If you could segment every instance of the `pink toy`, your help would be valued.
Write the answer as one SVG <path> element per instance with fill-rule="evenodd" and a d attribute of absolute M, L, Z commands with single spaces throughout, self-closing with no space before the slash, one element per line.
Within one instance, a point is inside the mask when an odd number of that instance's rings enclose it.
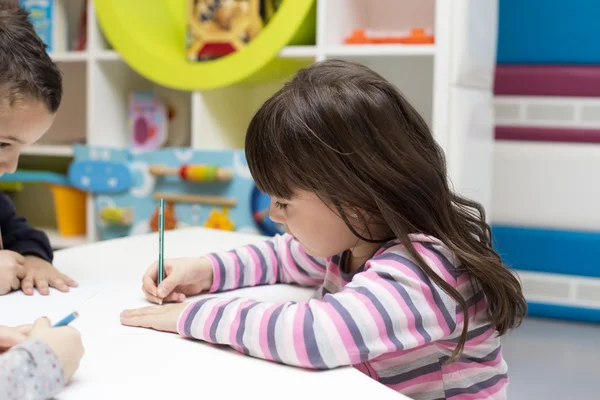
<path fill-rule="evenodd" d="M 159 148 L 166 143 L 168 126 L 168 109 L 166 105 L 151 92 L 133 92 L 130 98 L 130 128 L 132 135 L 132 147 L 136 149 L 145 150 L 151 150 Z"/>

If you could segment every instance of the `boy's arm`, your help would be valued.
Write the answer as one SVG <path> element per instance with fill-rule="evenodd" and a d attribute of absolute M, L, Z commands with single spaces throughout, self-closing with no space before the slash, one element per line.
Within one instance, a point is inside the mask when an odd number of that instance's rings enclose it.
<path fill-rule="evenodd" d="M 9 400 L 14 399 L 23 399 L 42 400 L 52 398 L 65 386 L 65 380 L 60 361 L 50 347 L 39 341 L 29 340 L 14 347 L 0 356 L 0 398 Z"/>
<path fill-rule="evenodd" d="M 400 254 L 385 254 L 369 262 L 368 270 L 359 274 L 339 293 L 325 295 L 322 300 L 312 300 L 301 302 L 261 302 L 249 299 L 235 298 L 206 297 L 188 305 L 181 314 L 177 323 L 177 330 L 183 336 L 196 338 L 207 342 L 228 345 L 245 354 L 287 364 L 315 369 L 326 369 L 363 363 L 382 355 L 415 348 L 440 339 L 451 338 L 457 327 L 456 305 L 452 299 L 429 280 L 419 267 L 407 257 Z"/>
<path fill-rule="evenodd" d="M 324 280 L 326 268 L 326 260 L 312 257 L 305 252 L 300 244 L 291 235 L 285 234 L 276 236 L 263 242 L 246 246 L 227 252 L 213 253 L 206 256 L 212 262 L 214 280 L 209 292 L 216 292 L 251 286 L 279 283 L 294 283 L 304 286 L 319 286 Z"/>
<path fill-rule="evenodd" d="M 52 263 L 53 256 L 53 252 L 47 236 L 42 232 L 32 227 L 25 218 L 17 214 L 15 206 L 9 197 L 0 191 L 0 227 L 2 234 L 2 238 L 4 249 L 12 250 L 23 255 L 31 255 L 36 256 Z"/>

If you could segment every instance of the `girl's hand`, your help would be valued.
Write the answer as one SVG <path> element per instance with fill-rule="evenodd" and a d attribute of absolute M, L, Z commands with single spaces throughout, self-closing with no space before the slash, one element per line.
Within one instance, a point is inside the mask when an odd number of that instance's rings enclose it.
<path fill-rule="evenodd" d="M 21 325 L 23 326 L 14 327 L 0 326 L 0 352 L 3 352 L 21 343 L 26 340 L 32 328 L 32 325 Z"/>
<path fill-rule="evenodd" d="M 180 315 L 188 304 L 186 302 L 181 304 L 175 304 L 160 306 L 153 306 L 130 310 L 125 310 L 121 313 L 120 318 L 122 324 L 127 326 L 148 328 L 160 331 L 177 333 L 177 322 Z"/>
<path fill-rule="evenodd" d="M 197 295 L 209 289 L 213 282 L 213 275 L 212 266 L 209 260 L 204 257 L 199 258 L 188 258 L 170 259 L 164 261 L 164 269 L 166 277 L 161 284 L 157 287 L 158 268 L 158 262 L 154 262 L 148 269 L 143 278 L 143 290 L 148 300 L 154 303 L 161 304 L 164 302 L 184 302 L 187 296 Z"/>
<path fill-rule="evenodd" d="M 21 283 L 22 291 L 27 295 L 33 295 L 34 291 L 34 284 L 41 295 L 49 295 L 49 287 L 53 287 L 63 292 L 68 292 L 70 287 L 76 287 L 79 285 L 73 279 L 61 273 L 50 263 L 45 260 L 35 256 L 26 256 L 24 262 L 25 276 Z"/>
<path fill-rule="evenodd" d="M 22 283 L 19 281 L 25 277 L 25 270 L 23 265 L 26 259 L 21 255 L 15 252 L 8 250 L 0 250 L 0 295 L 4 295 L 20 288 Z"/>
<path fill-rule="evenodd" d="M 28 339 L 34 339 L 46 343 L 54 352 L 59 359 L 61 363 L 66 381 L 70 381 L 75 372 L 78 368 L 82 357 L 84 353 L 83 345 L 80 333 L 73 328 L 68 326 L 55 328 L 51 328 L 50 321 L 46 318 L 41 318 L 35 322 Z"/>

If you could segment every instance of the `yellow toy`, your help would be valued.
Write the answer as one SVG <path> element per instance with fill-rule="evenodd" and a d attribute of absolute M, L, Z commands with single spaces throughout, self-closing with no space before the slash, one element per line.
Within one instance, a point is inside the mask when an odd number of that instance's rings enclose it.
<path fill-rule="evenodd" d="M 212 60 L 234 52 L 244 47 L 259 34 L 264 25 L 260 13 L 260 0 L 189 0 L 189 13 L 187 46 L 189 60 Z"/>
<path fill-rule="evenodd" d="M 212 209 L 204 225 L 207 228 L 224 230 L 233 231 L 235 230 L 235 226 L 232 220 L 228 216 L 228 210 L 229 209 L 225 208 L 221 211 L 216 209 Z"/>
<path fill-rule="evenodd" d="M 105 224 L 110 225 L 130 226 L 133 222 L 133 210 L 130 208 L 106 207 L 100 210 L 100 218 Z"/>

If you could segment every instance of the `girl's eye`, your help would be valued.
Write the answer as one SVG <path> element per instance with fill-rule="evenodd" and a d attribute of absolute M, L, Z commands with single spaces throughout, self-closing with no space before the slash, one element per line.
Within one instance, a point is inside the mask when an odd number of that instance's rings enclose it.
<path fill-rule="evenodd" d="M 0 144 L 0 149 L 4 149 L 9 147 L 12 145 L 9 143 L 3 142 L 1 143 Z"/>
<path fill-rule="evenodd" d="M 282 203 L 281 203 L 278 201 L 276 201 L 275 204 L 276 207 L 280 209 L 285 210 L 287 208 L 288 204 Z"/>

